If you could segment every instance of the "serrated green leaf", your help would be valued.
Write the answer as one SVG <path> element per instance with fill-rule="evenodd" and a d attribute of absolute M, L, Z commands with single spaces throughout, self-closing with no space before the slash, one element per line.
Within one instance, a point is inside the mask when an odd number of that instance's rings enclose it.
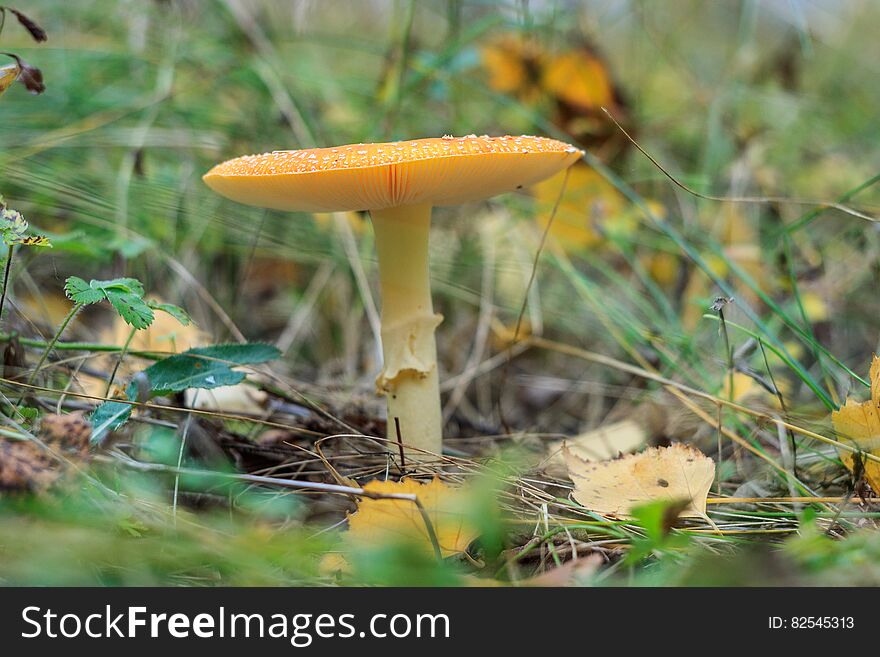
<path fill-rule="evenodd" d="M 141 297 L 131 293 L 121 291 L 120 288 L 115 287 L 111 288 L 104 288 L 103 292 L 107 299 L 113 306 L 125 322 L 137 329 L 143 329 L 148 327 L 154 320 L 154 313 L 144 300 Z"/>
<path fill-rule="evenodd" d="M 66 280 L 64 288 L 65 293 L 68 298 L 76 303 L 87 304 L 93 304 L 98 302 L 104 300 L 105 296 L 102 290 L 94 288 L 84 280 L 75 276 L 71 276 Z"/>
<path fill-rule="evenodd" d="M 95 287 L 105 290 L 113 290 L 134 295 L 138 297 L 143 297 L 145 292 L 142 283 L 136 279 L 130 278 L 118 278 L 114 279 L 97 281 L 93 280 L 90 284 Z"/>
<path fill-rule="evenodd" d="M 194 348 L 182 353 L 169 357 L 150 366 L 145 371 L 150 380 L 151 387 L 155 393 L 180 391 L 190 388 L 210 389 L 226 385 L 234 385 L 244 380 L 246 374 L 232 369 L 235 365 L 256 364 L 272 360 L 280 356 L 280 351 L 271 345 L 257 343 L 253 344 L 233 344 Z"/>
<path fill-rule="evenodd" d="M 162 303 L 152 300 L 147 300 L 147 305 L 152 309 L 162 311 L 172 316 L 180 323 L 185 326 L 191 324 L 192 320 L 185 310 L 173 304 L 166 303 Z"/>
<path fill-rule="evenodd" d="M 191 354 L 205 358 L 218 360 L 239 365 L 254 364 L 259 364 L 275 360 L 281 356 L 281 351 L 274 346 L 264 343 L 232 343 L 193 348 L 184 353 Z"/>

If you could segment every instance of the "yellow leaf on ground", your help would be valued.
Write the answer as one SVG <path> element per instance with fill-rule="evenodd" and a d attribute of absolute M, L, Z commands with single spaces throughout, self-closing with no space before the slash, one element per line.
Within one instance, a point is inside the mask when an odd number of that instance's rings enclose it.
<path fill-rule="evenodd" d="M 563 449 L 587 462 L 612 460 L 622 455 L 633 453 L 644 446 L 647 440 L 647 433 L 644 427 L 634 420 L 628 419 L 598 427 L 569 438 L 552 442 L 548 446 L 548 457 L 544 460 L 543 471 L 549 476 L 563 479 L 568 473 Z"/>
<path fill-rule="evenodd" d="M 628 454 L 634 452 L 645 444 L 647 436 L 643 428 L 633 420 L 625 420 L 599 427 L 580 434 L 564 442 L 566 449 L 573 455 L 585 461 L 604 461 L 617 458 L 622 454 Z"/>
<path fill-rule="evenodd" d="M 628 517 L 634 507 L 656 500 L 688 500 L 688 505 L 680 515 L 687 517 L 704 517 L 708 492 L 714 480 L 715 466 L 711 459 L 692 447 L 676 444 L 669 447 L 655 447 L 635 455 L 598 463 L 586 461 L 564 448 L 564 453 L 570 476 L 575 486 L 573 498 L 586 508 L 604 514 Z"/>
<path fill-rule="evenodd" d="M 364 490 L 373 493 L 396 494 L 413 494 L 417 496 L 431 521 L 443 557 L 464 552 L 478 534 L 464 513 L 467 502 L 467 494 L 460 488 L 452 488 L 436 478 L 426 485 L 410 478 L 399 482 L 373 480 L 364 486 Z M 407 500 L 362 498 L 356 511 L 349 516 L 348 539 L 357 545 L 379 545 L 403 541 L 418 545 L 433 552 L 433 546 L 424 520 L 416 504 Z"/>
<path fill-rule="evenodd" d="M 832 413 L 832 421 L 834 428 L 840 439 L 876 456 L 880 456 L 880 358 L 874 355 L 870 369 L 871 400 L 861 403 L 848 398 L 846 404 Z M 880 491 L 880 463 L 865 459 L 865 477 L 875 492 Z M 854 467 L 854 454 L 846 450 L 839 450 L 841 460 L 851 471 Z"/>

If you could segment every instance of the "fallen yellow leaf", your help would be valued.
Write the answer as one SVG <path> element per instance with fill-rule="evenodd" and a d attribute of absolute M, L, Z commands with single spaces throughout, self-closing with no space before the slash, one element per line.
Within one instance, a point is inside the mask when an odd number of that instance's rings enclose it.
<path fill-rule="evenodd" d="M 424 484 L 412 479 L 398 481 L 370 481 L 363 489 L 371 493 L 398 494 L 413 494 L 417 496 L 431 521 L 443 558 L 464 552 L 478 534 L 464 513 L 467 502 L 467 494 L 462 488 L 451 488 L 435 477 L 430 483 Z M 349 516 L 348 540 L 357 545 L 378 545 L 403 541 L 417 545 L 433 553 L 433 546 L 424 520 L 416 504 L 408 500 L 363 498 L 358 504 L 357 510 Z"/>
<path fill-rule="evenodd" d="M 617 458 L 622 454 L 632 453 L 644 445 L 647 437 L 643 428 L 633 420 L 624 420 L 587 431 L 565 441 L 564 444 L 569 453 L 585 461 L 604 461 Z"/>
<path fill-rule="evenodd" d="M 575 486 L 573 498 L 586 508 L 599 513 L 623 517 L 630 516 L 634 507 L 656 500 L 688 500 L 688 505 L 680 515 L 687 517 L 705 517 L 706 499 L 715 475 L 714 461 L 694 448 L 678 444 L 667 447 L 656 447 L 637 454 L 610 461 L 596 463 L 587 461 L 563 448 L 570 476 Z"/>
<path fill-rule="evenodd" d="M 832 413 L 832 421 L 835 431 L 841 439 L 850 442 L 863 451 L 880 456 L 880 358 L 874 355 L 870 369 L 869 376 L 871 387 L 871 400 L 859 403 L 847 398 L 845 405 Z M 865 477 L 875 492 L 880 491 L 880 463 L 865 459 Z M 839 450 L 841 460 L 852 471 L 854 466 L 853 453 L 846 450 Z"/>

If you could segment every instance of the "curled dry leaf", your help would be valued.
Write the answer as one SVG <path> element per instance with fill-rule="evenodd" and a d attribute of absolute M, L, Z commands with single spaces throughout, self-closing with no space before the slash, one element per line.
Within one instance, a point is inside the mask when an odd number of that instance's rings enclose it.
<path fill-rule="evenodd" d="M 870 369 L 871 399 L 861 403 L 848 398 L 846 404 L 832 414 L 832 422 L 839 439 L 873 455 L 880 456 L 880 358 L 874 355 Z M 880 463 L 865 459 L 864 466 L 865 478 L 875 492 L 880 491 Z M 850 470 L 854 470 L 854 454 L 846 450 L 839 450 L 841 459 Z"/>
<path fill-rule="evenodd" d="M 597 463 L 586 461 L 564 447 L 563 451 L 571 478 L 575 486 L 573 498 L 586 508 L 599 513 L 625 517 L 630 516 L 634 507 L 657 500 L 685 500 L 689 502 L 680 515 L 687 517 L 704 517 L 706 513 L 706 499 L 715 475 L 715 462 L 695 448 L 677 444 L 668 447 L 655 447 L 635 455 L 630 455 L 619 459 Z"/>
<path fill-rule="evenodd" d="M 599 427 L 580 434 L 569 440 L 565 441 L 565 446 L 570 453 L 586 461 L 603 461 L 613 459 L 625 454 L 631 453 L 642 447 L 646 441 L 646 432 L 639 424 L 632 420 L 624 420 L 618 422 Z"/>
<path fill-rule="evenodd" d="M 568 472 L 563 454 L 563 446 L 573 455 L 587 462 L 610 460 L 636 451 L 645 445 L 647 438 L 646 430 L 638 423 L 630 419 L 619 421 L 592 429 L 565 440 L 556 441 L 549 446 L 549 456 L 546 462 L 545 472 L 552 476 L 564 477 Z"/>
<path fill-rule="evenodd" d="M 5 8 L 14 15 L 18 21 L 30 34 L 35 41 L 39 42 L 43 42 L 47 41 L 47 33 L 43 28 L 32 19 L 18 10 L 10 7 Z"/>
<path fill-rule="evenodd" d="M 21 67 L 16 63 L 11 64 L 0 67 L 0 94 L 6 91 L 16 80 L 21 72 Z"/>
<path fill-rule="evenodd" d="M 14 54 L 9 52 L 0 53 L 14 59 L 17 72 L 13 80 L 18 79 L 32 94 L 39 94 L 44 92 L 46 88 L 43 80 L 43 76 L 40 69 L 25 62 L 21 58 Z M 6 75 L 11 74 L 7 71 Z M 1 92 L 6 89 L 0 89 Z"/>

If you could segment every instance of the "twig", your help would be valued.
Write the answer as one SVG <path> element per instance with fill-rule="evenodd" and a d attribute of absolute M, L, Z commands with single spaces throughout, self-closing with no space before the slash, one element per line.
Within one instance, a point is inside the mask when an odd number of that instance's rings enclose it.
<path fill-rule="evenodd" d="M 442 554 L 435 529 L 428 513 L 416 494 L 394 493 L 379 493 L 366 490 L 362 488 L 331 484 L 293 480 L 247 474 L 200 470 L 191 468 L 138 461 L 118 452 L 112 457 L 97 455 L 94 460 L 112 463 L 118 463 L 126 467 L 144 472 L 156 472 L 172 474 L 177 477 L 189 476 L 224 479 L 288 488 L 335 493 L 371 499 L 387 499 L 408 501 L 415 504 L 425 524 L 428 536 L 432 544 L 436 557 L 440 559 Z"/>
<path fill-rule="evenodd" d="M 14 245 L 8 245 L 8 253 L 5 265 L 2 287 L 2 294 L 0 294 L 0 318 L 1 320 L 7 294 L 8 284 L 14 250 Z"/>
<path fill-rule="evenodd" d="M 614 124 L 633 145 L 638 150 L 667 178 L 675 185 L 689 194 L 698 198 L 719 202 L 744 203 L 789 203 L 797 205 L 809 205 L 835 209 L 846 214 L 865 220 L 877 223 L 879 219 L 856 210 L 840 203 L 813 199 L 809 199 L 767 196 L 763 197 L 732 197 L 717 196 L 700 193 L 681 182 L 670 173 L 629 134 L 604 106 L 602 110 Z"/>

